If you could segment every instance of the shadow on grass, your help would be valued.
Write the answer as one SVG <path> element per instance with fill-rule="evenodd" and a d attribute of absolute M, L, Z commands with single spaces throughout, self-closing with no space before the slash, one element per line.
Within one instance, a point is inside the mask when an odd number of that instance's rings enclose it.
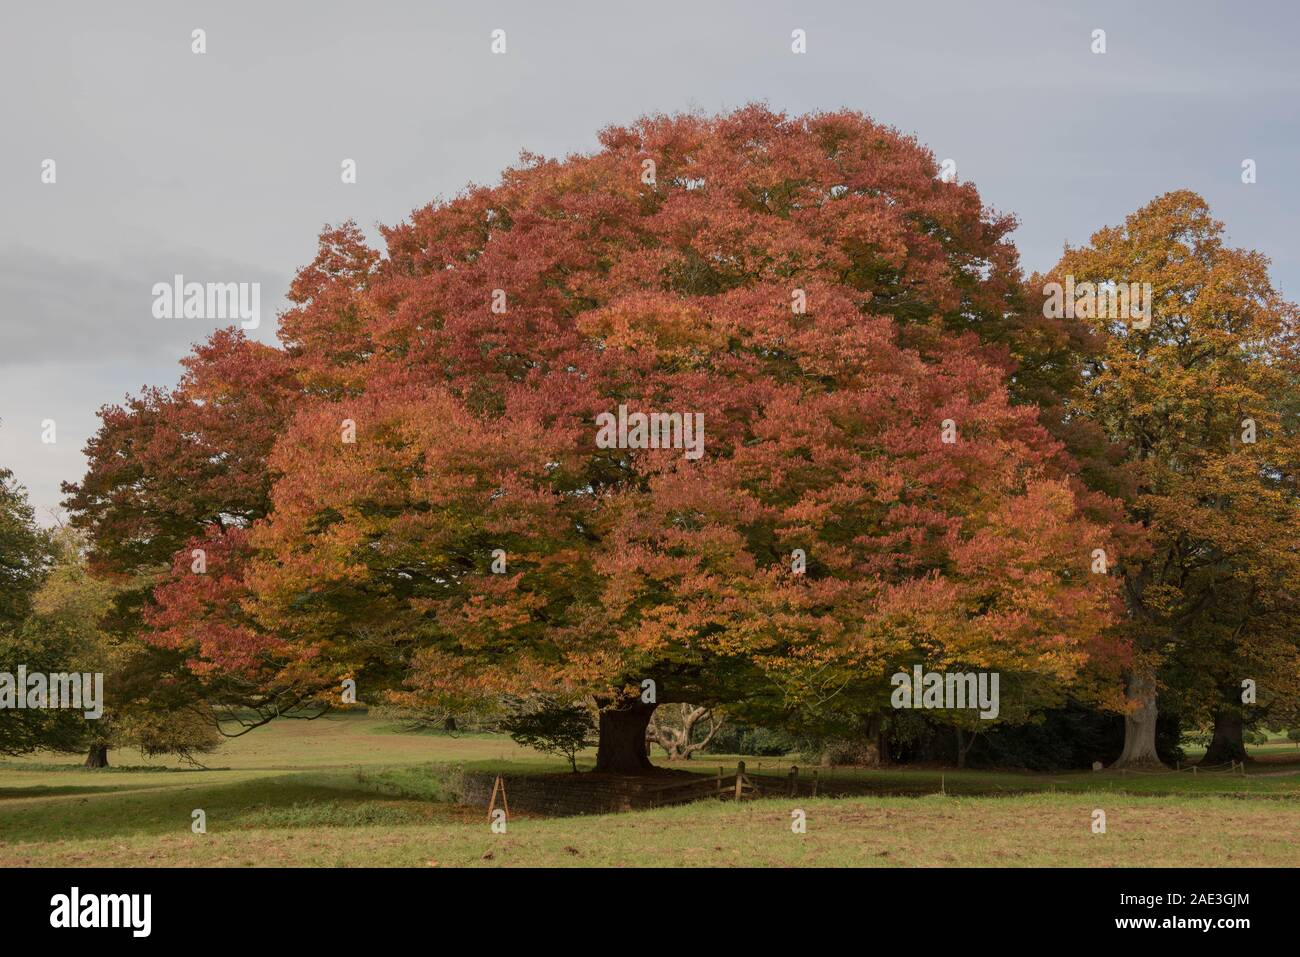
<path fill-rule="evenodd" d="M 32 772 L 39 773 L 78 773 L 110 775 L 121 773 L 195 773 L 220 770 L 232 770 L 228 767 L 190 766 L 175 767 L 152 765 L 113 765 L 102 768 L 87 768 L 83 764 L 71 763 L 54 763 L 14 762 L 0 762 L 0 771 Z"/>
<path fill-rule="evenodd" d="M 29 798 L 38 798 L 132 791 L 174 788 L 173 784 L 157 784 L 143 785 L 123 782 L 118 784 L 90 785 L 36 786 L 17 788 L 6 787 L 0 789 L 0 807 L 5 801 Z"/>
<path fill-rule="evenodd" d="M 57 795 L 55 800 L 8 806 L 0 803 L 0 843 L 6 844 L 190 832 L 194 809 L 204 810 L 208 832 L 246 828 L 389 825 L 458 817 L 462 813 L 455 805 L 457 772 L 445 764 L 343 772 L 311 772 L 234 782 L 205 784 L 197 778 L 114 794 L 119 788 L 92 789 L 109 793 L 93 798 L 83 796 L 88 789 L 38 789 L 38 795 Z"/>

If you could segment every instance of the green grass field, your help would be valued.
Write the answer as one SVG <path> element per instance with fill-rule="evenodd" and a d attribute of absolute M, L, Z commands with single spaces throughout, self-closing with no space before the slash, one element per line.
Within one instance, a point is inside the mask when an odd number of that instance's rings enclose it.
<path fill-rule="evenodd" d="M 929 769 L 820 769 L 820 778 L 873 792 L 849 798 L 776 797 L 740 803 L 710 802 L 625 814 L 549 819 L 514 816 L 505 834 L 492 834 L 484 810 L 455 804 L 461 771 L 556 772 L 565 764 L 522 749 L 503 736 L 401 735 L 377 718 L 356 714 L 274 724 L 228 742 L 197 770 L 173 759 L 149 760 L 129 751 L 112 752 L 114 767 L 90 772 L 76 756 L 39 755 L 0 763 L 0 866 L 254 866 L 258 865 L 531 866 L 645 865 L 650 866 L 1023 866 L 1300 866 L 1300 767 L 1293 744 L 1277 743 L 1252 750 L 1262 759 L 1241 774 L 1020 773 Z M 760 779 L 784 775 L 791 761 L 749 757 L 748 766 Z M 734 770 L 735 757 L 706 756 L 678 766 L 712 775 L 720 764 Z M 191 833 L 192 810 L 206 812 L 207 834 Z M 806 812 L 807 833 L 791 832 L 791 811 Z M 1106 811 L 1106 834 L 1091 832 L 1095 809 Z"/>

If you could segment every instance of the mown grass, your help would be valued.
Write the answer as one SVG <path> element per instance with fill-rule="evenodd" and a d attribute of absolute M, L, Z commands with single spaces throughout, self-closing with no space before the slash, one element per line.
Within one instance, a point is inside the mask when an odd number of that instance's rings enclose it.
<path fill-rule="evenodd" d="M 114 768 L 86 771 L 75 756 L 42 755 L 0 763 L 0 865 L 390 865 L 907 866 L 1041 865 L 1104 866 L 1299 865 L 1300 861 L 1300 766 L 1262 762 L 1243 775 L 1175 773 L 1156 775 L 1101 773 L 1040 774 L 932 769 L 818 769 L 820 786 L 870 790 L 870 795 L 835 799 L 807 797 L 812 769 L 800 768 L 801 795 L 741 803 L 713 802 L 628 814 L 547 820 L 516 815 L 503 835 L 490 833 L 484 809 L 457 806 L 458 778 L 465 771 L 500 771 L 510 775 L 563 771 L 564 762 L 531 753 L 496 735 L 398 735 L 377 720 L 360 714 L 272 725 L 229 742 L 198 771 L 179 762 L 113 752 Z M 785 779 L 790 759 L 750 758 L 749 771 L 774 786 Z M 736 764 L 732 755 L 677 765 L 706 775 Z M 790 813 L 797 808 L 807 813 L 807 834 L 792 834 Z M 206 813 L 207 834 L 190 831 L 195 808 Z M 1093 810 L 1106 811 L 1107 833 L 1092 833 Z"/>
<path fill-rule="evenodd" d="M 1165 799 L 1095 795 L 1038 794 L 999 798 L 927 797 L 923 798 L 773 799 L 739 804 L 705 803 L 630 814 L 557 819 L 516 819 L 503 834 L 492 834 L 485 820 L 431 820 L 417 824 L 370 818 L 337 820 L 338 809 L 315 807 L 306 819 L 291 819 L 287 825 L 255 815 L 227 824 L 209 817 L 210 833 L 196 836 L 183 826 L 167 832 L 14 844 L 0 847 L 0 861 L 7 865 L 400 866 L 1169 866 L 1294 866 L 1300 862 L 1300 807 L 1217 798 Z M 1092 833 L 1092 812 L 1099 808 L 1107 812 L 1107 833 Z M 791 810 L 806 812 L 807 833 L 791 832 Z"/>

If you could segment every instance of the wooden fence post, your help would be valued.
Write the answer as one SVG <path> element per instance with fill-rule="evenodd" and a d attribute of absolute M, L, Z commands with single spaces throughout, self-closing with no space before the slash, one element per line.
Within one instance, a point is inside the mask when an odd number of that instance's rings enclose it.
<path fill-rule="evenodd" d="M 488 811 L 488 819 L 491 821 L 497 798 L 498 792 L 500 793 L 503 809 L 508 821 L 509 815 L 508 804 L 504 782 L 502 776 L 498 774 L 495 780 L 490 800 Z"/>
<path fill-rule="evenodd" d="M 793 797 L 797 796 L 798 766 L 792 765 L 789 772 L 789 795 Z"/>
<path fill-rule="evenodd" d="M 741 798 L 744 778 L 745 762 L 742 760 L 738 762 L 734 792 L 734 799 L 737 803 Z"/>
<path fill-rule="evenodd" d="M 813 779 L 811 796 L 816 797 L 818 793 L 818 772 L 815 768 L 813 771 Z"/>

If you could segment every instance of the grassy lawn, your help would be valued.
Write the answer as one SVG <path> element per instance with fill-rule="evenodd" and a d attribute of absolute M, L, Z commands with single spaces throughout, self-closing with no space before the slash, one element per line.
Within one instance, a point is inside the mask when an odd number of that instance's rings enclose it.
<path fill-rule="evenodd" d="M 873 792 L 849 798 L 774 798 L 737 804 L 713 802 L 627 814 L 560 819 L 513 818 L 506 834 L 491 834 L 483 810 L 454 804 L 460 770 L 506 771 L 512 774 L 561 771 L 564 763 L 519 748 L 502 736 L 399 735 L 379 720 L 360 714 L 274 724 L 228 743 L 197 770 L 173 759 L 148 760 L 130 752 L 113 752 L 115 767 L 89 772 L 75 756 L 41 755 L 0 763 L 0 866 L 85 865 L 329 865 L 468 866 L 677 865 L 710 866 L 1239 865 L 1300 865 L 1300 764 L 1284 763 L 1289 745 L 1264 746 L 1246 775 L 1176 773 L 1153 775 L 1084 772 L 1061 774 L 910 769 L 904 770 L 820 769 L 819 780 Z M 783 776 L 792 761 L 749 757 L 748 768 L 761 778 Z M 734 770 L 735 757 L 707 756 L 679 766 L 711 775 L 720 764 Z M 191 812 L 200 807 L 206 814 L 208 834 L 191 833 Z M 791 810 L 807 812 L 807 834 L 791 833 Z M 1093 809 L 1106 811 L 1107 834 L 1091 833 Z M 811 771 L 800 769 L 805 788 Z"/>

